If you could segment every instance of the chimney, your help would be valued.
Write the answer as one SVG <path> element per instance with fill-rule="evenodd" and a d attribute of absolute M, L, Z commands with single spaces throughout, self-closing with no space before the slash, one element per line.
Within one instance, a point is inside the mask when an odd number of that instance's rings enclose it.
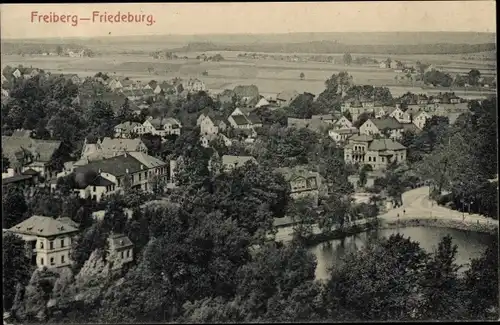
<path fill-rule="evenodd" d="M 100 175 L 102 171 L 101 170 L 100 168 L 98 171 L 99 176 Z"/>

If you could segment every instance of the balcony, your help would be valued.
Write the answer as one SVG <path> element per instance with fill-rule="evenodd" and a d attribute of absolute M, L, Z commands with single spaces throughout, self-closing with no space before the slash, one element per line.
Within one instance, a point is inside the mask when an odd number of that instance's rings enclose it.
<path fill-rule="evenodd" d="M 355 155 L 365 155 L 366 153 L 366 151 L 359 148 L 355 148 L 357 149 L 352 149 L 352 154 Z"/>

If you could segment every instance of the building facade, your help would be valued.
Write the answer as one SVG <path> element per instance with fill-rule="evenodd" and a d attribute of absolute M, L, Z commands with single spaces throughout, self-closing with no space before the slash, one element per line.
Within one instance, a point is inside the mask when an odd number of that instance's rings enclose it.
<path fill-rule="evenodd" d="M 8 231 L 17 235 L 23 239 L 26 243 L 27 252 L 30 257 L 33 264 L 40 268 L 46 267 L 49 268 L 57 268 L 71 265 L 70 252 L 73 239 L 78 234 L 79 230 L 72 226 L 47 216 L 36 216 L 36 215 L 12 227 Z"/>

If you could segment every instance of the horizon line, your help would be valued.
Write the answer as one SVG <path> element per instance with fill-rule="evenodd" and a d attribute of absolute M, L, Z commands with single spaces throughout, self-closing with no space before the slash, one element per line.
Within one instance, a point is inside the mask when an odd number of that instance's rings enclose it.
<path fill-rule="evenodd" d="M 186 37 L 193 36 L 230 36 L 243 35 L 247 36 L 270 35 L 286 35 L 309 34 L 332 34 L 336 33 L 340 34 L 359 33 L 365 34 L 368 33 L 385 33 L 389 34 L 394 33 L 463 33 L 486 34 L 496 35 L 496 32 L 486 31 L 375 31 L 372 30 L 368 31 L 341 31 L 309 32 L 285 32 L 263 33 L 205 33 L 199 34 L 142 34 L 120 35 L 108 35 L 86 36 L 75 36 L 53 37 L 32 37 L 28 38 L 24 37 L 1 37 L 2 40 L 22 40 L 45 39 L 84 39 L 107 38 L 134 37 L 157 36 L 159 37 L 164 36 L 182 36 Z"/>

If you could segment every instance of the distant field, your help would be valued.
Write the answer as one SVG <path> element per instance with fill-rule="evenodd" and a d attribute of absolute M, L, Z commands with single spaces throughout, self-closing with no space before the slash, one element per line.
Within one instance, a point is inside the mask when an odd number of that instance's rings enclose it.
<path fill-rule="evenodd" d="M 131 78 L 146 81 L 153 79 L 160 81 L 170 79 L 174 77 L 189 78 L 196 77 L 204 81 L 209 89 L 217 89 L 233 88 L 237 85 L 257 85 L 262 93 L 275 93 L 288 89 L 294 89 L 300 92 L 306 91 L 315 94 L 321 93 L 324 89 L 324 81 L 336 72 L 347 71 L 352 75 L 355 83 L 360 84 L 369 84 L 377 86 L 389 86 L 395 96 L 410 91 L 419 92 L 420 87 L 414 88 L 410 81 L 397 81 L 393 78 L 398 74 L 389 69 L 380 69 L 377 65 L 367 66 L 335 64 L 314 62 L 289 62 L 264 59 L 252 60 L 237 58 L 237 54 L 224 52 L 225 61 L 219 62 L 203 62 L 195 59 L 197 53 L 190 53 L 187 60 L 156 60 L 146 55 L 111 55 L 92 58 L 47 57 L 37 56 L 1 55 L 2 70 L 6 65 L 14 66 L 19 64 L 41 68 L 51 72 L 64 73 L 76 73 L 82 76 L 91 76 L 100 71 L 113 75 L 127 76 Z M 489 75 L 496 73 L 492 68 L 482 65 L 477 65 L 461 60 L 457 60 L 449 65 L 442 65 L 438 67 L 451 73 L 466 73 L 472 68 L 478 68 L 482 74 Z M 435 55 L 426 57 L 422 55 L 411 58 L 432 63 L 431 59 L 436 60 L 446 60 L 445 56 L 439 56 Z M 300 80 L 299 76 L 302 71 L 305 75 L 305 80 Z M 208 71 L 208 76 L 202 76 L 203 71 Z M 154 72 L 149 72 L 147 68 L 153 68 Z M 406 60 L 411 61 L 409 55 Z"/>

